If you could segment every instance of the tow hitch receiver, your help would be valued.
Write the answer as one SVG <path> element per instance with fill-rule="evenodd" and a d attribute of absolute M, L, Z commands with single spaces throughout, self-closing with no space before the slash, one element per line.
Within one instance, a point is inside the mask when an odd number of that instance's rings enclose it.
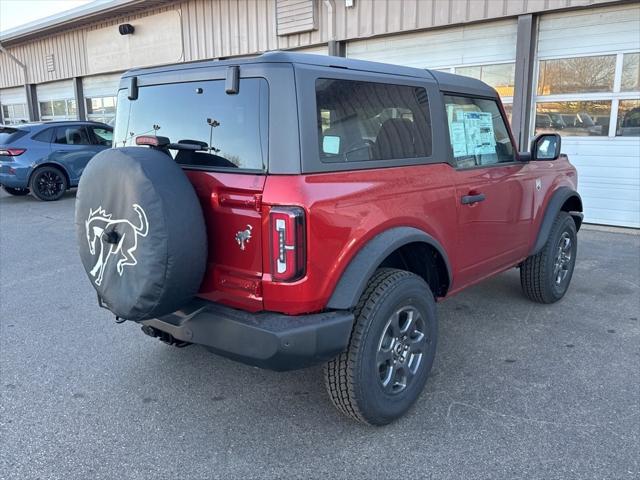
<path fill-rule="evenodd" d="M 151 337 L 157 338 L 165 344 L 174 346 L 178 348 L 182 348 L 191 345 L 191 343 L 179 340 L 174 337 L 168 333 L 148 325 L 142 325 L 141 329 L 143 333 Z"/>

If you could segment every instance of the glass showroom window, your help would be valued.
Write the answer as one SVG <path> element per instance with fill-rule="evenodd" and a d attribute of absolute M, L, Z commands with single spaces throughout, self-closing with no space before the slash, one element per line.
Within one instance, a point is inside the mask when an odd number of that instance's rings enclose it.
<path fill-rule="evenodd" d="M 5 124 L 12 124 L 23 123 L 28 122 L 27 104 L 8 104 L 6 105 L 2 105 L 3 120 Z"/>
<path fill-rule="evenodd" d="M 116 96 L 106 96 L 104 97 L 100 97 L 86 98 L 86 105 L 87 119 L 93 121 L 102 122 L 111 125 L 115 117 L 116 100 Z"/>
<path fill-rule="evenodd" d="M 554 132 L 563 136 L 584 137 L 640 136 L 640 53 L 632 52 L 604 55 L 540 60 L 538 67 L 538 77 L 534 128 L 535 134 Z"/>
<path fill-rule="evenodd" d="M 41 102 L 39 102 L 40 114 L 41 121 L 62 120 L 77 120 L 77 109 L 75 99 L 62 99 L 60 100 L 52 100 Z"/>

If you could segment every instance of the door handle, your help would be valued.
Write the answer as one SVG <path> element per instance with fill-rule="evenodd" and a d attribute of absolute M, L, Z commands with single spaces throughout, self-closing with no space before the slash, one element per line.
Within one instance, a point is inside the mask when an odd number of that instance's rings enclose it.
<path fill-rule="evenodd" d="M 485 200 L 486 198 L 484 194 L 475 194 L 471 195 L 466 195 L 461 197 L 461 203 L 466 205 L 471 204 L 477 203 Z"/>

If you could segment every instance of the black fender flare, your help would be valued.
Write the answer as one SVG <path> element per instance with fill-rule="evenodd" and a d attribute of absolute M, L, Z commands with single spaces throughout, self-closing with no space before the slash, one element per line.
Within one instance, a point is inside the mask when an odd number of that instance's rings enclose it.
<path fill-rule="evenodd" d="M 452 273 L 450 263 L 446 252 L 440 243 L 434 238 L 421 230 L 411 227 L 395 227 L 380 233 L 365 244 L 352 259 L 342 274 L 326 307 L 330 309 L 349 309 L 354 307 L 365 289 L 370 278 L 378 267 L 392 252 L 406 244 L 420 242 L 428 244 L 437 250 L 442 257 L 447 268 L 448 284 L 451 285 L 452 279 Z"/>
<path fill-rule="evenodd" d="M 568 212 L 574 219 L 578 231 L 583 220 L 582 207 L 582 201 L 580 195 L 574 190 L 568 187 L 560 187 L 553 193 L 544 213 L 544 216 L 537 234 L 536 241 L 529 255 L 534 255 L 541 251 L 549 237 L 553 223 L 556 217 L 561 210 L 564 203 L 572 197 L 576 197 L 580 205 L 580 211 L 572 211 Z"/>

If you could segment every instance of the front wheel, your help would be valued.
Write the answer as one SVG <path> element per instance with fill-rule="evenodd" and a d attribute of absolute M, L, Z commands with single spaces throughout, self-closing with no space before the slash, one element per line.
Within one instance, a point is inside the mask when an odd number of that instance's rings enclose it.
<path fill-rule="evenodd" d="M 3 186 L 2 188 L 8 193 L 11 195 L 16 196 L 24 196 L 29 194 L 30 192 L 28 188 L 18 188 Z"/>
<path fill-rule="evenodd" d="M 547 241 L 540 252 L 527 258 L 520 267 L 520 276 L 522 289 L 526 296 L 533 301 L 546 304 L 553 303 L 559 300 L 565 295 L 570 283 L 575 265 L 577 250 L 577 232 L 575 223 L 568 213 L 561 211 L 556 218 Z"/>
<path fill-rule="evenodd" d="M 427 284 L 414 273 L 394 269 L 379 269 L 372 278 L 355 309 L 355 322 L 347 351 L 325 365 L 325 378 L 327 390 L 335 406 L 343 413 L 366 424 L 375 425 L 387 424 L 400 417 L 415 403 L 423 389 L 434 360 L 437 338 L 437 321 L 434 297 Z"/>
<path fill-rule="evenodd" d="M 64 194 L 68 187 L 68 183 L 64 174 L 61 170 L 55 167 L 44 166 L 37 169 L 32 175 L 30 183 L 30 188 L 34 196 L 40 200 L 45 201 L 54 201 L 60 199 Z"/>

